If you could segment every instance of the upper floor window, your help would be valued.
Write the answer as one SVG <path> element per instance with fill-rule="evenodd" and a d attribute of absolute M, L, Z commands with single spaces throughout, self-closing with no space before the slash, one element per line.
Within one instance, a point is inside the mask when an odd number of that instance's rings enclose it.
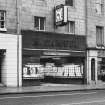
<path fill-rule="evenodd" d="M 34 19 L 34 25 L 35 29 L 41 31 L 41 30 L 45 30 L 45 17 L 39 17 L 35 16 Z"/>
<path fill-rule="evenodd" d="M 74 34 L 75 34 L 75 21 L 69 21 L 67 25 L 67 29 L 69 33 Z"/>
<path fill-rule="evenodd" d="M 0 9 L 0 31 L 6 31 L 6 26 L 5 28 L 6 20 L 6 12 L 5 11 L 1 11 Z"/>
<path fill-rule="evenodd" d="M 103 0 L 96 0 L 96 12 L 99 16 L 100 15 L 104 12 L 104 4 Z"/>
<path fill-rule="evenodd" d="M 100 26 L 96 26 L 96 43 L 98 47 L 102 47 L 104 44 L 104 27 Z"/>
<path fill-rule="evenodd" d="M 65 0 L 65 4 L 69 6 L 73 6 L 74 4 L 74 0 Z"/>

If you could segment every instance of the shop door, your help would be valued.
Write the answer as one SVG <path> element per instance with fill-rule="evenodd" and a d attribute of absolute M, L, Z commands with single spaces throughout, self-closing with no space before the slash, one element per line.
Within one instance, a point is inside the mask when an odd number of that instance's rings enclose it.
<path fill-rule="evenodd" d="M 4 52 L 7 52 L 4 50 L 0 50 L 0 84 L 2 81 L 2 69 L 4 57 Z"/>
<path fill-rule="evenodd" d="M 92 59 L 91 62 L 91 80 L 95 81 L 95 59 Z"/>
<path fill-rule="evenodd" d="M 3 55 L 0 55 L 0 82 L 1 84 L 2 72 L 2 60 L 3 62 L 2 58 L 3 60 Z"/>
<path fill-rule="evenodd" d="M 1 73 L 2 67 L 2 55 L 0 55 L 0 82 L 1 84 L 1 79 L 2 73 L 1 75 L 2 71 Z"/>

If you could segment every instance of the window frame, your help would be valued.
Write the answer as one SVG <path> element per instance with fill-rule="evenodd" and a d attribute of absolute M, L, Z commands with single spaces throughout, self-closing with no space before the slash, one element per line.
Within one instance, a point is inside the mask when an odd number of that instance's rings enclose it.
<path fill-rule="evenodd" d="M 96 13 L 97 15 L 101 15 L 104 14 L 104 4 L 103 0 L 100 0 L 96 1 L 95 6 L 96 4 L 95 10 L 96 8 Z M 98 9 L 99 9 L 99 10 L 98 11 Z"/>
<path fill-rule="evenodd" d="M 97 47 L 103 47 L 105 42 L 104 39 L 104 27 L 102 26 L 96 26 L 96 42 Z M 100 35 L 98 34 L 97 33 L 102 33 Z"/>
<path fill-rule="evenodd" d="M 69 0 L 65 0 L 65 5 L 69 6 L 74 7 L 74 0 L 72 0 L 72 4 L 71 5 Z"/>
<path fill-rule="evenodd" d="M 3 12 L 3 19 L 4 17 L 3 21 L 0 16 L 0 31 L 7 31 L 6 26 L 6 11 L 4 10 L 0 10 L 0 15 L 1 17 Z M 1 22 L 3 22 L 3 26 L 2 28 Z"/>
<path fill-rule="evenodd" d="M 68 21 L 68 24 L 67 24 L 67 30 L 70 34 L 75 34 L 75 21 Z M 71 28 L 72 28 L 72 31 L 71 31 Z M 73 24 L 71 25 L 72 22 Z M 71 27 L 72 26 L 72 27 Z"/>
<path fill-rule="evenodd" d="M 35 16 L 34 17 L 34 27 L 36 31 L 45 31 L 45 24 L 46 18 L 45 17 Z M 35 23 L 35 21 L 36 23 L 35 18 L 38 18 L 38 28 L 36 28 Z M 45 20 L 43 21 L 43 25 L 44 29 L 41 29 L 41 19 Z"/>

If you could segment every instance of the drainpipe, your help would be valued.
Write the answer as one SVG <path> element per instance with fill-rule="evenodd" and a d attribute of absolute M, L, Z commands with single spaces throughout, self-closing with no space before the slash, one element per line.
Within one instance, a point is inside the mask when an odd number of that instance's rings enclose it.
<path fill-rule="evenodd" d="M 87 6 L 87 1 L 89 0 L 85 0 L 85 34 L 87 39 L 87 29 L 88 31 L 87 22 L 87 17 L 88 19 L 87 11 L 88 13 Z M 86 42 L 86 44 L 87 44 L 87 43 Z"/>
<path fill-rule="evenodd" d="M 17 33 L 19 36 L 21 32 L 20 31 L 20 2 L 19 4 L 18 0 L 16 0 L 16 14 L 17 24 L 16 22 L 17 26 L 16 25 L 17 29 Z M 20 1 L 21 0 L 19 0 L 19 1 Z"/>
<path fill-rule="evenodd" d="M 21 34 L 20 31 L 20 2 L 19 4 L 20 0 L 16 0 L 16 23 L 17 21 L 16 25 L 17 37 L 17 87 L 19 87 L 19 69 L 20 65 L 18 64 L 20 63 L 19 60 L 20 60 L 19 57 L 19 46 L 20 48 L 19 43 L 19 35 Z"/>
<path fill-rule="evenodd" d="M 87 69 L 88 64 L 88 60 L 87 56 L 88 58 L 88 53 L 87 49 L 88 45 L 87 46 L 88 42 L 87 43 L 88 35 L 88 22 L 87 24 L 88 19 L 87 21 L 88 17 L 87 12 L 88 12 L 87 5 L 88 0 L 85 0 L 85 29 L 86 41 L 86 53 L 85 66 L 85 71 L 84 75 L 85 73 L 86 84 L 88 81 L 88 67 Z"/>

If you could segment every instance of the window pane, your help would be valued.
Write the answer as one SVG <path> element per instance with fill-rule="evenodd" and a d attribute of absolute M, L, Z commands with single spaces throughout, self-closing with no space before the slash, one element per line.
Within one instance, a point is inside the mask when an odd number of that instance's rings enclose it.
<path fill-rule="evenodd" d="M 96 40 L 97 46 L 102 46 L 104 44 L 104 40 L 103 35 L 104 37 L 103 32 L 103 27 L 97 26 L 96 29 Z"/>
<path fill-rule="evenodd" d="M 96 4 L 96 10 L 97 14 L 101 14 L 102 10 L 101 12 L 102 9 L 101 4 Z"/>
<path fill-rule="evenodd" d="M 1 20 L 4 20 L 4 12 L 1 12 Z"/>
<path fill-rule="evenodd" d="M 45 19 L 44 18 L 40 18 L 40 30 L 44 30 L 44 21 Z"/>
<path fill-rule="evenodd" d="M 1 21 L 0 24 L 0 28 L 4 28 L 4 21 Z"/>
<path fill-rule="evenodd" d="M 96 13 L 99 15 L 103 13 L 104 11 L 104 0 L 97 0 L 96 3 Z"/>
<path fill-rule="evenodd" d="M 4 28 L 4 21 L 1 21 L 1 28 Z"/>
<path fill-rule="evenodd" d="M 73 34 L 75 33 L 75 22 L 74 21 L 70 21 L 68 24 L 68 32 L 69 32 Z"/>
<path fill-rule="evenodd" d="M 35 24 L 35 29 L 39 30 L 39 17 L 35 17 L 35 23 L 34 26 Z"/>
<path fill-rule="evenodd" d="M 71 29 L 70 27 L 70 32 L 73 33 L 75 32 L 75 26 L 74 22 L 70 22 L 70 25 Z"/>
<path fill-rule="evenodd" d="M 5 12 L 4 11 L 0 11 L 0 28 L 5 28 Z"/>
<path fill-rule="evenodd" d="M 73 6 L 73 0 L 66 0 L 65 3 L 66 5 Z"/>

